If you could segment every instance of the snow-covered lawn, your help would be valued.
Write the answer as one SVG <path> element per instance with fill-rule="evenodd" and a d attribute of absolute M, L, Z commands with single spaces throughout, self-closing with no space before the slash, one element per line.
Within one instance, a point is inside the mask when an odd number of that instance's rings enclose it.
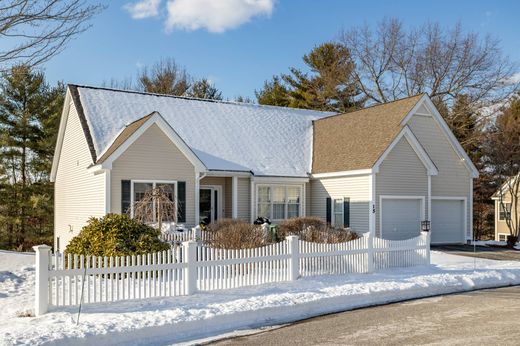
<path fill-rule="evenodd" d="M 34 270 L 32 255 L 0 251 L 0 345 L 87 344 L 165 344 L 196 339 L 237 330 L 284 323 L 321 314 L 414 298 L 485 288 L 520 284 L 520 262 L 497 261 L 450 255 L 432 251 L 432 266 L 387 270 L 373 274 L 361 274 L 341 276 L 326 276 L 300 279 L 296 282 L 269 284 L 254 287 L 195 294 L 191 296 L 97 305 L 84 306 L 79 325 L 76 324 L 77 309 L 68 308 L 52 312 L 40 317 L 18 317 L 33 309 Z"/>
<path fill-rule="evenodd" d="M 474 241 L 471 243 L 472 245 L 481 246 L 506 246 L 508 242 L 504 241 L 487 240 L 485 241 Z M 520 243 L 516 243 L 515 245 L 515 249 L 520 250 Z"/>

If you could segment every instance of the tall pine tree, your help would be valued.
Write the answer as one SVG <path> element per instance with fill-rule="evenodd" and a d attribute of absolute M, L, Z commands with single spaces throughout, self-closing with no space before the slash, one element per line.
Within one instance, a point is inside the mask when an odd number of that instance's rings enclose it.
<path fill-rule="evenodd" d="M 43 73 L 32 71 L 30 67 L 23 65 L 16 65 L 4 74 L 0 89 L 0 162 L 4 176 L 2 187 L 7 198 L 0 202 L 4 211 L 5 222 L 0 227 L 0 231 L 6 232 L 9 240 L 8 246 L 31 246 L 25 242 L 28 236 L 32 237 L 47 234 L 52 231 L 52 186 L 48 180 L 53 150 L 55 143 L 59 117 L 63 101 L 63 86 L 56 88 L 50 88 L 45 82 Z"/>
<path fill-rule="evenodd" d="M 267 104 L 337 112 L 348 112 L 362 107 L 365 102 L 358 84 L 354 79 L 353 74 L 354 67 L 348 49 L 339 44 L 328 42 L 315 47 L 309 54 L 304 55 L 303 60 L 309 71 L 305 72 L 296 68 L 290 68 L 290 74 L 284 74 L 280 77 L 275 77 L 264 84 L 264 88 L 256 92 L 257 99 L 260 104 Z"/>

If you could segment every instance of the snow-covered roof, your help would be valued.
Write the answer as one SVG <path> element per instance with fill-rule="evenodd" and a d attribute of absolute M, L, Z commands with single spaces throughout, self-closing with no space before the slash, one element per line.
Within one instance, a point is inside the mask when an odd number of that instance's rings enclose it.
<path fill-rule="evenodd" d="M 153 112 L 158 112 L 187 144 L 209 170 L 246 171 L 261 176 L 286 176 L 304 177 L 310 172 L 312 143 L 312 121 L 334 113 L 280 107 L 264 106 L 250 104 L 196 99 L 92 87 L 78 86 L 70 86 L 79 97 L 81 111 L 86 119 L 96 156 L 100 157 L 110 146 L 127 125 Z"/>

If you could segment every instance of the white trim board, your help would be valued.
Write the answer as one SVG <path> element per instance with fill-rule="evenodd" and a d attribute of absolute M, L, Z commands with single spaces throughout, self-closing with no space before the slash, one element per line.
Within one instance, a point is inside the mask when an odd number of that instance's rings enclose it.
<path fill-rule="evenodd" d="M 386 158 L 401 139 L 404 137 L 408 142 L 412 148 L 423 164 L 427 171 L 428 175 L 437 175 L 438 173 L 437 168 L 431 159 L 415 136 L 408 126 L 404 126 L 403 128 L 379 158 L 374 165 L 372 170 L 376 173 L 379 172 L 380 165 L 383 163 Z"/>
<path fill-rule="evenodd" d="M 64 107 L 62 111 L 59 128 L 57 139 L 57 142 L 55 147 L 51 169 L 50 180 L 51 182 L 55 182 L 56 177 L 63 144 L 65 132 L 71 105 L 74 105 L 71 97 L 69 87 L 67 90 L 64 102 Z"/>
<path fill-rule="evenodd" d="M 382 219 L 383 215 L 383 199 L 401 199 L 416 200 L 420 200 L 421 221 L 425 219 L 425 196 L 419 196 L 409 195 L 405 196 L 395 195 L 380 195 L 379 198 L 379 237 L 383 237 Z M 420 232 L 420 225 L 418 225 L 418 229 Z"/>
<path fill-rule="evenodd" d="M 321 173 L 311 174 L 311 178 L 313 179 L 328 178 L 339 177 L 350 176 L 363 175 L 367 175 L 372 174 L 373 170 L 371 169 L 358 169 L 360 170 L 355 170 L 343 171 L 333 172 Z"/>

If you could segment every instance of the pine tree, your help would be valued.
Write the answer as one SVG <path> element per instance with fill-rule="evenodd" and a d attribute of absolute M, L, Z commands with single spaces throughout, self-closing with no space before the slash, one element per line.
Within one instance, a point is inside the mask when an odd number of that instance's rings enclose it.
<path fill-rule="evenodd" d="M 0 202 L 5 212 L 6 222 L 1 226 L 10 236 L 14 235 L 13 244 L 18 245 L 23 244 L 31 230 L 38 230 L 40 234 L 45 230 L 50 230 L 52 225 L 52 187 L 48 181 L 53 149 L 55 143 L 58 126 L 58 120 L 61 110 L 63 99 L 63 86 L 55 89 L 49 88 L 45 82 L 43 73 L 33 71 L 26 65 L 17 65 L 3 75 L 3 79 L 0 89 L 0 161 L 4 177 L 4 183 L 2 187 L 7 198 Z"/>
<path fill-rule="evenodd" d="M 208 79 L 204 78 L 193 83 L 190 89 L 187 93 L 187 96 L 204 99 L 218 100 L 222 100 L 222 94 Z"/>
<path fill-rule="evenodd" d="M 258 91 L 255 91 L 255 95 L 259 104 L 268 105 L 281 106 L 286 107 L 290 106 L 290 99 L 288 87 L 284 85 L 279 76 L 273 76 L 272 81 L 265 81 L 262 89 Z"/>
<path fill-rule="evenodd" d="M 348 112 L 362 107 L 364 103 L 358 84 L 354 79 L 353 74 L 354 67 L 348 49 L 339 44 L 328 42 L 315 47 L 310 53 L 303 56 L 303 60 L 309 70 L 308 74 L 297 68 L 290 68 L 290 74 L 285 74 L 280 77 L 273 77 L 272 81 L 265 82 L 264 88 L 255 93 L 260 104 L 272 104 L 300 108 L 339 112 Z"/>

